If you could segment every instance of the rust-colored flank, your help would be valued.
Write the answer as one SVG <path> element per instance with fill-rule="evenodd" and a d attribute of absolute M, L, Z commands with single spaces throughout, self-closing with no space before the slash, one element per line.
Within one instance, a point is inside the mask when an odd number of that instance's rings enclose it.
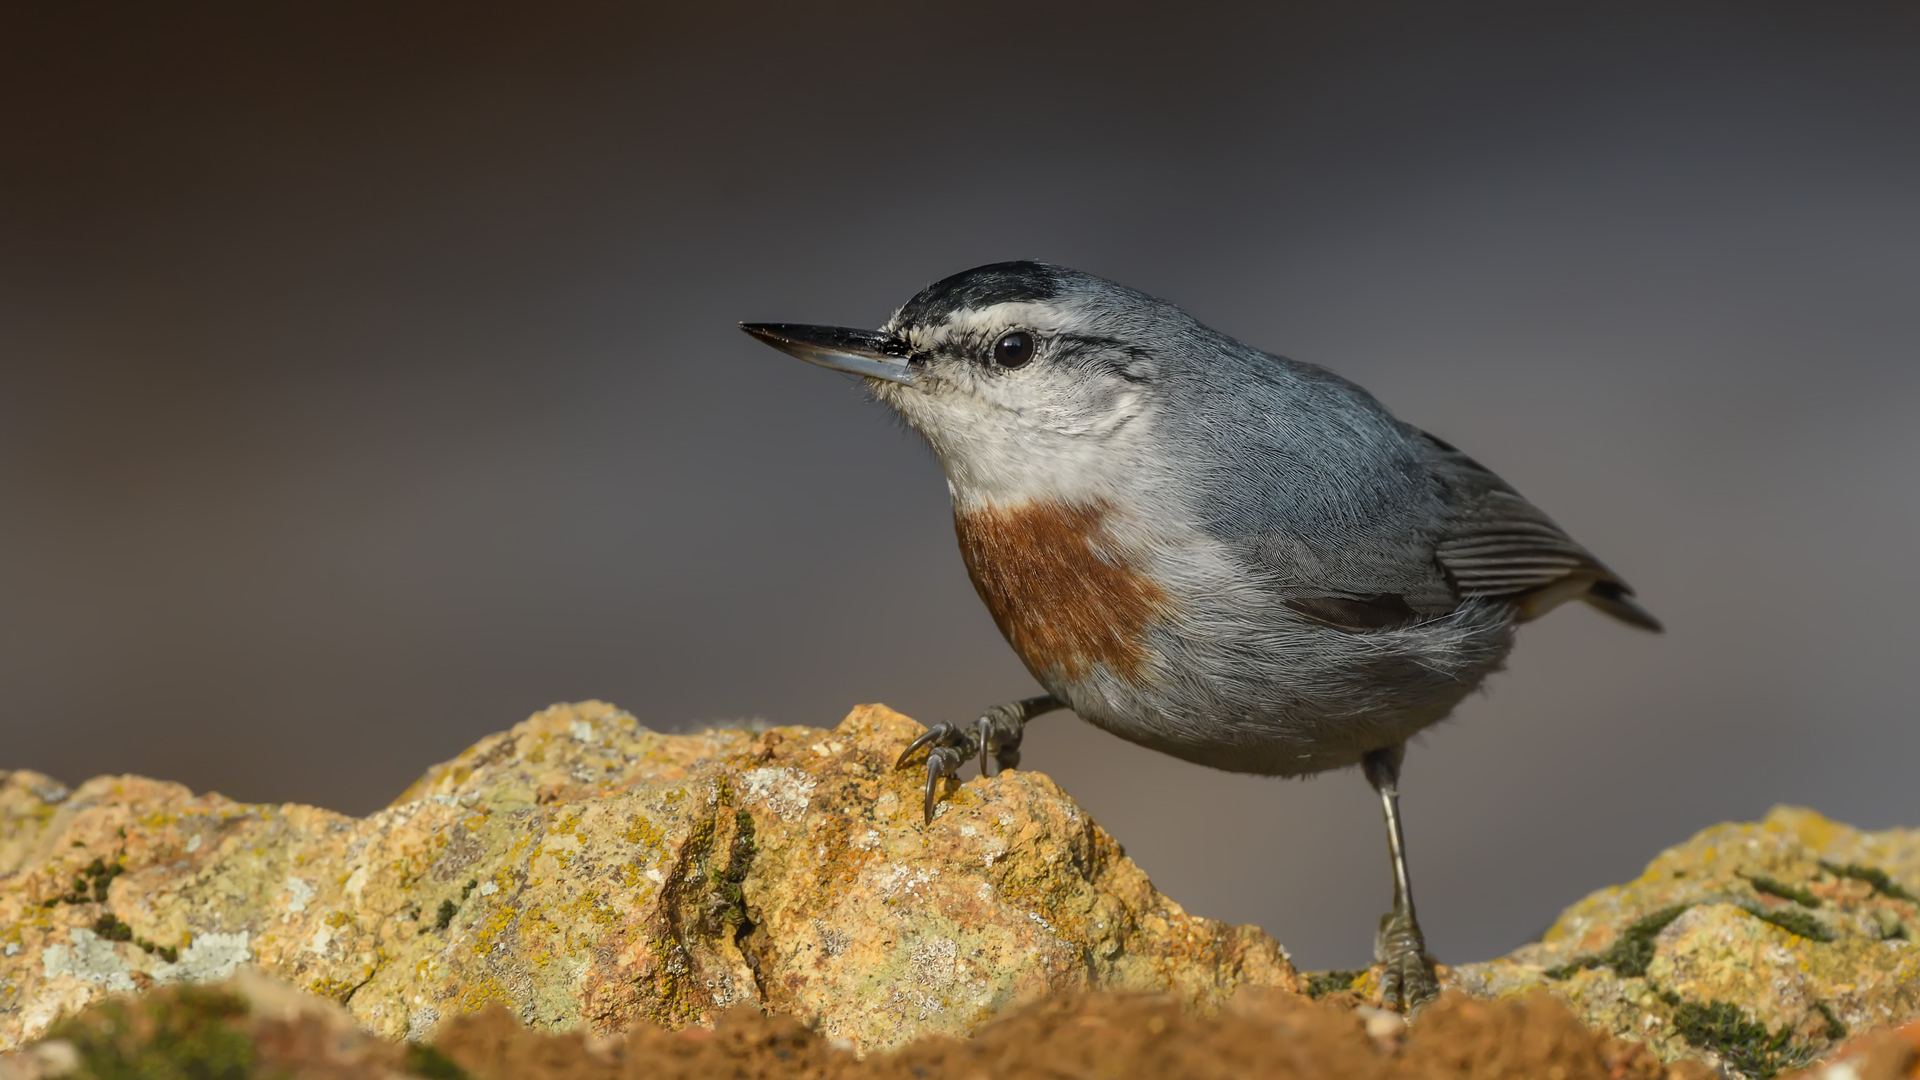
<path fill-rule="evenodd" d="M 1104 548 L 1101 524 L 1111 508 L 1105 502 L 1077 505 L 1043 502 L 1013 508 L 956 513 L 955 522 L 960 548 L 972 582 L 1008 642 L 1035 673 L 1054 671 L 1071 680 L 1083 677 L 1097 663 L 1123 677 L 1137 682 L 1147 657 L 1144 637 L 1147 627 L 1166 610 L 1166 592 Z"/>

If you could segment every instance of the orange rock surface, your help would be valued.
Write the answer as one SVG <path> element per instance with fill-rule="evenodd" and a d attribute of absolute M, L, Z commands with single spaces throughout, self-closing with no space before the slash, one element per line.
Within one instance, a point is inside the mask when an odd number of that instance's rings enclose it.
<path fill-rule="evenodd" d="M 1153 990 L 1212 1009 L 1242 986 L 1293 987 L 1296 974 L 1267 934 L 1185 914 L 1044 774 L 1023 770 L 959 787 L 930 826 L 922 823 L 916 773 L 893 770 L 894 757 L 923 728 L 883 706 L 861 706 L 833 731 L 797 727 L 666 736 L 601 702 L 556 706 L 432 769 L 389 808 L 361 819 L 304 806 L 246 805 L 140 777 L 98 777 L 69 792 L 37 773 L 6 773 L 0 791 L 0 1050 L 34 1038 L 56 1020 L 112 992 L 225 978 L 245 964 L 340 1003 L 368 1030 L 389 1037 L 425 1037 L 447 1018 L 501 1004 L 528 1025 L 617 1035 L 641 1019 L 674 1028 L 706 1023 L 741 1003 L 808 1018 L 823 1034 L 864 1051 L 896 1046 L 922 1033 L 968 1034 L 1010 1006 L 1068 990 Z"/>

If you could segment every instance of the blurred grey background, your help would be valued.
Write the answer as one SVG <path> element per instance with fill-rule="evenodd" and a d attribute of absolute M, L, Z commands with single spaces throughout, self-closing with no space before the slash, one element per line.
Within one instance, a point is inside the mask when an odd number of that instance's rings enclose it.
<path fill-rule="evenodd" d="M 1234 7 L 1093 4 L 6 4 L 0 21 L 0 762 L 78 779 L 129 770 L 252 799 L 370 811 L 431 763 L 557 699 L 607 698 L 663 729 L 746 716 L 830 726 L 855 702 L 882 701 L 930 722 L 1034 691 L 966 582 L 931 455 L 848 380 L 782 357 L 736 332 L 738 319 L 876 324 L 927 281 L 984 261 L 1037 256 L 1164 295 L 1247 342 L 1333 367 L 1502 473 L 1631 580 L 1671 632 L 1652 638 L 1571 608 L 1527 629 L 1508 672 L 1415 747 L 1405 777 L 1412 860 L 1432 945 L 1444 960 L 1480 959 L 1527 940 L 1568 903 L 1706 824 L 1794 801 L 1869 827 L 1917 823 L 1914 670 L 1920 578 L 1920 6 L 1882 3 L 1324 3 Z M 1390 886 L 1377 809 L 1357 774 L 1286 783 L 1204 772 L 1054 715 L 1032 728 L 1026 758 L 1078 796 L 1170 894 L 1198 913 L 1264 925 L 1310 967 L 1363 964 Z"/>

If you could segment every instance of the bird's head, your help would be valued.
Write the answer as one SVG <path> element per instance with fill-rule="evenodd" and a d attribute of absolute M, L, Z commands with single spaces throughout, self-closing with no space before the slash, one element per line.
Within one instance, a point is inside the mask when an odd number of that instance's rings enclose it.
<path fill-rule="evenodd" d="M 747 333 L 789 354 L 822 366 L 863 376 L 872 392 L 925 437 L 942 462 L 957 497 L 1002 503 L 1106 493 L 1128 472 L 1137 475 L 1142 442 L 1153 423 L 1162 376 L 1189 336 L 1209 333 L 1170 304 L 1085 273 L 1036 262 L 1008 262 L 976 267 L 926 287 L 876 331 L 792 324 L 742 324 Z"/>

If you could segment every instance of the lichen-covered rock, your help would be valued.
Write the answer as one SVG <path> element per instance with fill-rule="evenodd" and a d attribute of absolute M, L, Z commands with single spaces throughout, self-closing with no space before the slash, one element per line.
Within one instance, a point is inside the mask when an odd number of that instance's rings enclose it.
<path fill-rule="evenodd" d="M 604 703 L 555 706 L 432 770 L 388 809 L 358 819 L 306 806 L 252 806 L 137 777 L 98 777 L 71 791 L 35 773 L 0 774 L 0 1050 L 35 1037 L 56 1020 L 111 992 L 222 979 L 247 963 L 341 1003 L 369 1030 L 391 1037 L 424 1035 L 445 1018 L 502 1003 L 527 1023 L 615 1034 L 642 1018 L 674 1027 L 709 1023 L 727 1007 L 745 1002 L 801 1017 L 862 1050 L 895 1046 L 922 1032 L 969 1033 L 1009 1005 L 1068 989 L 1154 989 L 1211 1009 L 1241 986 L 1294 986 L 1285 954 L 1264 932 L 1185 915 L 1043 774 L 1018 770 L 958 787 L 931 826 L 922 824 L 916 777 L 891 765 L 921 726 L 880 706 L 861 706 L 833 731 L 797 727 L 665 736 Z"/>
<path fill-rule="evenodd" d="M 0 1053 L 0 1080 L 71 1080 L 205 1078 L 224 1080 L 401 1080 L 455 1076 L 449 1061 L 430 1047 L 395 1043 L 370 1036 L 335 1002 L 300 991 L 245 967 L 217 984 L 173 986 L 142 995 L 114 996 L 58 1021 L 42 1039 L 14 1053 Z"/>
<path fill-rule="evenodd" d="M 926 1036 L 890 1053 L 859 1057 L 792 1018 L 743 1008 L 728 1011 L 714 1030 L 635 1024 L 621 1040 L 529 1029 L 500 1007 L 442 1023 L 430 1043 L 397 1044 L 365 1035 L 338 1005 L 244 972 L 223 984 L 168 987 L 146 995 L 110 998 L 56 1024 L 47 1037 L 16 1054 L 0 1054 L 0 1080 L 218 1077 L 222 1080 L 975 1080 L 1057 1080 L 1062 1077 L 1121 1077 L 1151 1080 L 1715 1080 L 1698 1062 L 1664 1067 L 1642 1047 L 1584 1029 L 1550 994 L 1505 1003 L 1446 996 L 1408 1025 L 1389 1013 L 1363 1014 L 1284 992 L 1247 990 L 1214 1015 L 1197 1017 L 1164 994 L 1067 994 L 1008 1010 L 968 1040 Z M 1902 1074 L 1849 1073 L 1844 1080 L 1908 1080 Z"/>
<path fill-rule="evenodd" d="M 1920 1021 L 1899 1027 L 1875 1029 L 1852 1039 L 1842 1048 L 1809 1070 L 1792 1074 L 1788 1080 L 1920 1080 Z"/>
<path fill-rule="evenodd" d="M 1776 808 L 1761 823 L 1717 825 L 1657 857 L 1637 880 L 1596 893 L 1567 910 L 1541 940 L 1499 960 L 1455 968 L 1450 982 L 1472 993 L 1500 998 L 1546 988 L 1568 1001 L 1588 1024 L 1647 1041 L 1663 1058 L 1700 1057 L 1736 1074 L 1761 1076 L 1814 1058 L 1855 1031 L 1910 1022 L 1920 1013 L 1920 829 L 1862 833 L 1804 809 Z"/>

